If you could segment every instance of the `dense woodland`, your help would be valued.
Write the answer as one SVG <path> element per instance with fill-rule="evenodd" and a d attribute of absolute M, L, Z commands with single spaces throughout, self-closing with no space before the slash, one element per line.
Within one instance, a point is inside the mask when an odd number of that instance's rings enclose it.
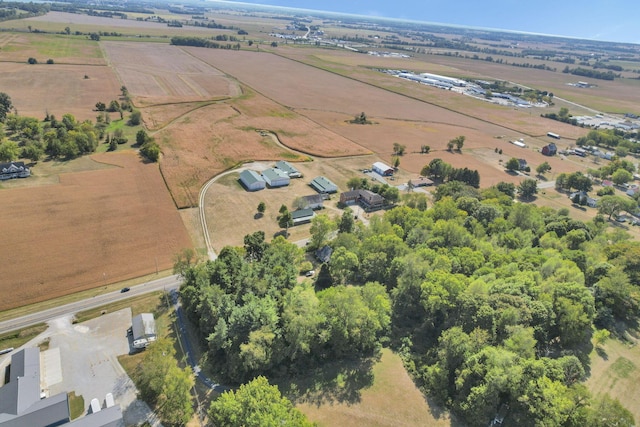
<path fill-rule="evenodd" d="M 304 258 L 300 249 L 280 236 L 267 244 L 261 231 L 245 237 L 245 247 L 225 247 L 217 260 L 190 266 L 183 264 L 181 269 L 185 282 L 180 292 L 186 313 L 197 326 L 207 350 L 209 367 L 226 382 L 241 383 L 260 375 L 275 377 L 300 374 L 329 360 L 365 357 L 374 353 L 383 345 L 391 345 L 401 354 L 410 373 L 423 390 L 457 413 L 470 425 L 486 426 L 500 408 L 508 406 L 508 422 L 525 426 L 632 426 L 634 417 L 616 401 L 606 396 L 591 396 L 582 383 L 589 373 L 589 353 L 606 335 L 602 330 L 621 335 L 625 328 L 635 326 L 640 301 L 638 265 L 640 246 L 623 231 L 610 231 L 602 215 L 587 223 L 570 218 L 566 212 L 513 201 L 511 185 L 499 185 L 482 191 L 454 182 L 439 186 L 433 206 L 419 209 L 401 205 L 372 220 L 368 228 L 349 220 L 349 214 L 335 220 L 322 215 L 312 223 L 313 246 L 322 247 L 326 242 L 334 249 L 330 260 L 321 270 L 314 284 L 297 281 Z"/>

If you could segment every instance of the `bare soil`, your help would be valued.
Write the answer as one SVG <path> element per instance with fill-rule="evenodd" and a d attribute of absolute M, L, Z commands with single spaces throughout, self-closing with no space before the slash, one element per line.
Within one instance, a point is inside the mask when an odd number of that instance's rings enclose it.
<path fill-rule="evenodd" d="M 167 191 L 156 164 L 144 164 L 136 154 L 130 152 L 93 155 L 95 160 L 117 166 L 98 170 L 60 174 L 60 184 L 2 190 L 3 202 L 0 207 L 0 221 L 5 241 L 12 243 L 0 246 L 0 257 L 3 261 L 3 273 L 0 288 L 3 297 L 0 303 L 0 310 L 28 304 L 154 272 L 172 267 L 174 255 L 183 248 L 193 245 Z"/>

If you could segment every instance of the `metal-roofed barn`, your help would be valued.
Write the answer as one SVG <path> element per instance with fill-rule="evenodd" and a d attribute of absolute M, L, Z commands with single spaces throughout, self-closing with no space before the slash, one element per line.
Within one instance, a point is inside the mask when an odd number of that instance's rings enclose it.
<path fill-rule="evenodd" d="M 270 187 L 279 187 L 286 186 L 290 184 L 290 179 L 286 172 L 276 168 L 271 168 L 262 172 L 262 177 L 266 183 Z"/>
<path fill-rule="evenodd" d="M 157 339 L 156 332 L 155 321 L 152 313 L 142 313 L 132 318 L 133 347 L 137 349 L 142 349 L 146 347 Z"/>
<path fill-rule="evenodd" d="M 381 162 L 375 162 L 372 166 L 372 170 L 380 175 L 385 176 L 389 176 L 393 175 L 394 169 L 391 167 Z"/>
<path fill-rule="evenodd" d="M 288 162 L 283 160 L 279 160 L 281 161 L 276 162 L 275 167 L 287 173 L 287 175 L 291 178 L 298 178 L 302 177 L 302 175 L 300 171 L 291 164 Z"/>
<path fill-rule="evenodd" d="M 338 186 L 323 176 L 319 176 L 312 180 L 310 184 L 314 189 L 320 193 L 336 193 L 338 190 Z"/>
<path fill-rule="evenodd" d="M 265 182 L 261 175 L 254 171 L 250 170 L 246 170 L 240 173 L 240 180 L 247 190 L 251 191 L 255 191 L 260 190 L 265 188 Z"/>

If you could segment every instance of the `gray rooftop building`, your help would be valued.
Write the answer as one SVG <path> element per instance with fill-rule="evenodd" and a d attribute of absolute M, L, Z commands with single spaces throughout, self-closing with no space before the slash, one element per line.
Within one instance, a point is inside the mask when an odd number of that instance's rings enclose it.
<path fill-rule="evenodd" d="M 132 318 L 133 347 L 139 349 L 145 348 L 152 342 L 156 341 L 157 338 L 156 333 L 155 320 L 152 313 L 142 313 Z"/>
<path fill-rule="evenodd" d="M 69 410 L 68 397 L 66 393 L 61 393 L 48 398 L 41 398 L 40 375 L 40 353 L 38 348 L 25 348 L 12 355 L 9 370 L 9 382 L 0 388 L 0 427 L 49 427 L 70 425 L 76 427 L 119 427 L 124 426 L 120 406 L 116 405 L 93 414 L 89 414 L 71 423 Z"/>
<path fill-rule="evenodd" d="M 276 162 L 275 167 L 287 173 L 287 175 L 291 178 L 297 178 L 302 177 L 302 175 L 297 168 L 296 169 L 293 165 L 286 161 L 282 160 Z"/>

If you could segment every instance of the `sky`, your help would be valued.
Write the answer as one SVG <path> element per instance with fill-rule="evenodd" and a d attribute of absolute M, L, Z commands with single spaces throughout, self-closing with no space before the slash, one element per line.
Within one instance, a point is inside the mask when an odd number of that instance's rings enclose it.
<path fill-rule="evenodd" d="M 574 0 L 455 0 L 443 1 L 421 0 L 314 0 L 243 0 L 244 3 L 264 4 L 288 7 L 419 21 L 555 35 L 606 41 L 626 42 L 640 44 L 640 0 L 584 0 L 579 2 Z"/>

